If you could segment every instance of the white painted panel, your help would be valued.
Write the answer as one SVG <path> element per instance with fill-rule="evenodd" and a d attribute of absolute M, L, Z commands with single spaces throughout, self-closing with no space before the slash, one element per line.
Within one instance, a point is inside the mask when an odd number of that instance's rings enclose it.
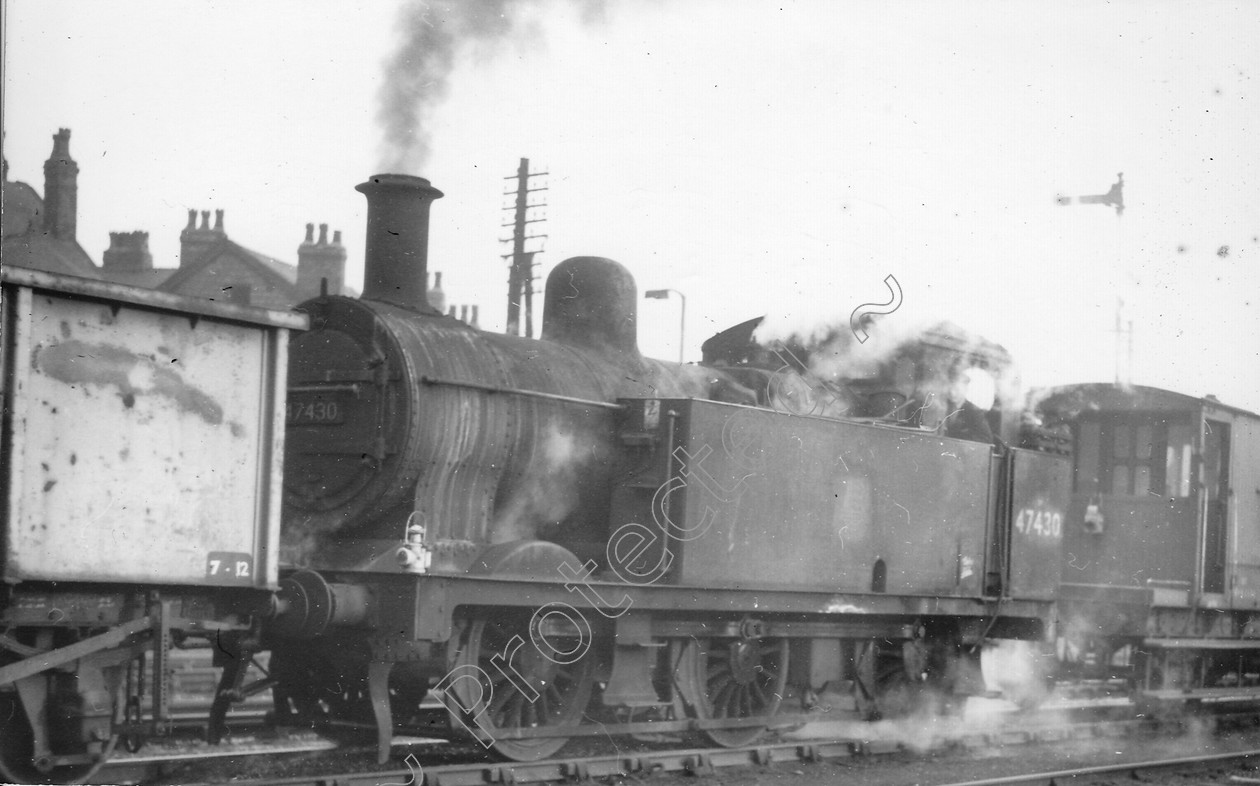
<path fill-rule="evenodd" d="M 1231 448 L 1231 495 L 1228 522 L 1230 540 L 1232 605 L 1236 608 L 1260 608 L 1260 422 L 1253 416 L 1240 414 L 1232 419 Z"/>
<path fill-rule="evenodd" d="M 14 461 L 22 463 L 7 532 L 7 578 L 205 583 L 211 552 L 229 554 L 209 583 L 259 585 L 274 582 L 272 560 L 258 552 L 273 536 L 267 525 L 272 506 L 264 488 L 272 483 L 271 434 L 259 435 L 263 423 L 274 422 L 268 409 L 276 380 L 266 348 L 269 329 L 125 305 L 121 307 L 36 291 L 28 314 L 17 315 L 29 339 L 13 366 L 21 382 L 14 405 Z"/>

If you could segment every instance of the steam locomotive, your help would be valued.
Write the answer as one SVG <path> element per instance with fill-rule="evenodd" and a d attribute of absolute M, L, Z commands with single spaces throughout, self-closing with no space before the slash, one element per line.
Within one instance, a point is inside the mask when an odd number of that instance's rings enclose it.
<path fill-rule="evenodd" d="M 568 739 L 617 725 L 625 731 L 699 732 L 715 744 L 741 745 L 784 719 L 784 696 L 802 703 L 826 686 L 848 685 L 852 710 L 870 717 L 889 712 L 914 683 L 929 683 L 944 693 L 975 689 L 974 662 L 984 637 L 1042 638 L 1058 582 L 1058 523 L 1066 513 L 1068 470 L 1062 457 L 960 440 L 874 418 L 840 420 L 767 408 L 801 387 L 802 369 L 759 369 L 752 365 L 684 367 L 643 358 L 636 347 L 636 287 L 624 267 L 603 258 L 576 258 L 560 263 L 547 280 L 541 342 L 480 332 L 429 309 L 424 296 L 428 211 L 439 192 L 419 178 L 381 175 L 360 186 L 369 203 L 365 293 L 359 300 L 328 295 L 304 304 L 312 328 L 291 343 L 283 544 L 288 559 L 304 568 L 283 581 L 280 613 L 267 638 L 281 706 L 298 716 L 375 719 L 383 757 L 395 720 L 410 717 L 428 688 L 437 688 L 454 721 L 501 756 L 529 760 L 552 754 Z M 1036 536 L 1012 535 L 1015 520 L 1036 522 Z"/>
<path fill-rule="evenodd" d="M 116 743 L 164 729 L 168 650 L 190 639 L 211 639 L 222 674 L 209 725 L 218 738 L 232 703 L 270 688 L 277 722 L 371 723 L 383 761 L 395 728 L 421 723 L 420 701 L 437 696 L 453 730 L 512 760 L 548 757 L 574 737 L 598 734 L 699 734 L 716 745 L 746 745 L 768 729 L 801 723 L 824 692 L 832 709 L 871 719 L 906 711 L 913 703 L 980 692 L 981 645 L 992 640 L 1054 641 L 1065 544 L 1083 523 L 1080 461 L 1035 441 L 1019 448 L 1016 400 L 966 405 L 956 383 L 1001 372 L 1010 360 L 996 346 L 931 336 L 868 375 L 841 385 L 815 377 L 804 346 L 757 347 L 747 324 L 706 344 L 704 364 L 686 367 L 642 357 L 636 346 L 636 285 L 622 265 L 595 256 L 566 260 L 549 275 L 540 341 L 480 332 L 429 307 L 425 295 L 429 209 L 441 194 L 422 178 L 379 174 L 358 187 L 369 201 L 364 296 L 320 296 L 287 315 L 18 270 L 4 271 L 4 596 L 0 701 L 6 702 L 0 769 L 10 779 L 64 781 L 91 773 Z M 1138 629 L 1165 612 L 1130 603 L 1131 627 L 1104 629 L 1105 596 L 1069 608 L 1108 646 L 1109 664 L 1146 645 Z M 1251 657 L 1246 613 L 1230 611 L 1233 627 L 1213 628 L 1230 652 Z M 1203 621 L 1235 601 L 1187 593 L 1186 614 Z M 950 418 L 969 407 L 990 436 L 951 436 Z M 259 651 L 271 653 L 266 679 L 247 682 L 248 665 Z M 1125 500 L 1101 500 L 1112 531 L 1122 529 Z M 1075 412 L 1057 409 L 1060 424 L 1080 440 Z M 1165 649 L 1198 650 L 1184 638 Z"/>

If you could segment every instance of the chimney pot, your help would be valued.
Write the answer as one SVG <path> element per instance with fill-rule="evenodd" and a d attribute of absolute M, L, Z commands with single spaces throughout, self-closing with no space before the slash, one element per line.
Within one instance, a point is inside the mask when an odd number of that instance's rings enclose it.
<path fill-rule="evenodd" d="M 460 317 L 459 317 L 461 321 L 468 322 L 469 312 L 469 307 L 466 305 L 461 305 L 460 308 Z"/>
<path fill-rule="evenodd" d="M 54 136 L 54 148 L 52 154 L 52 158 L 59 158 L 65 161 L 70 159 L 69 146 L 69 142 L 71 133 L 70 129 L 62 128 Z"/>
<path fill-rule="evenodd" d="M 341 241 L 342 234 L 341 230 L 335 230 L 333 235 L 333 239 L 332 244 L 339 247 L 342 243 L 342 239 Z"/>
<path fill-rule="evenodd" d="M 340 295 L 344 289 L 346 252 L 339 242 L 331 245 L 327 242 L 328 225 L 324 223 L 319 225 L 319 234 L 318 243 L 315 242 L 315 225 L 309 222 L 306 226 L 306 239 L 298 248 L 297 283 L 298 296 L 303 299 L 330 294 Z M 336 233 L 338 242 L 340 233 Z"/>
<path fill-rule="evenodd" d="M 196 261 L 223 236 L 223 210 L 216 210 L 216 226 L 212 229 L 210 223 L 210 210 L 200 210 L 200 223 L 197 222 L 197 210 L 189 209 L 189 225 L 180 233 L 180 253 L 179 262 L 181 268 Z"/>
<path fill-rule="evenodd" d="M 479 305 L 473 305 L 471 312 L 471 323 L 470 323 L 472 327 L 479 328 Z"/>
<path fill-rule="evenodd" d="M 456 317 L 456 306 L 452 305 L 448 308 L 447 316 L 454 318 Z"/>
<path fill-rule="evenodd" d="M 106 270 L 128 272 L 153 270 L 152 257 L 148 248 L 148 232 L 142 231 L 110 232 L 110 248 L 105 251 L 102 258 L 102 267 Z"/>

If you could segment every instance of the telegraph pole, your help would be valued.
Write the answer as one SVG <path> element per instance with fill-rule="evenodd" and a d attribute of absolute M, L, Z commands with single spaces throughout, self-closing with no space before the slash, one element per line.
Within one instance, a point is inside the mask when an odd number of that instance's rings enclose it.
<path fill-rule="evenodd" d="M 546 202 L 529 203 L 529 193 L 548 190 L 545 186 L 530 188 L 529 178 L 547 175 L 547 172 L 529 172 L 529 159 L 521 158 L 516 175 L 503 178 L 517 181 L 515 190 L 505 191 L 504 196 L 515 196 L 514 204 L 504 209 L 513 211 L 513 220 L 501 226 L 513 228 L 513 236 L 502 241 L 512 243 L 512 251 L 501 258 L 511 259 L 508 282 L 507 334 L 522 336 L 521 322 L 523 317 L 525 337 L 533 337 L 533 309 L 534 255 L 539 251 L 526 251 L 527 240 L 546 238 L 545 234 L 526 235 L 526 224 L 544 222 L 544 217 L 529 217 L 529 209 L 546 207 Z M 520 310 L 524 303 L 524 315 Z"/>
<path fill-rule="evenodd" d="M 1126 328 L 1122 319 L 1122 313 L 1125 305 L 1123 300 L 1117 297 L 1116 302 L 1115 327 L 1113 331 L 1115 335 L 1115 381 L 1116 385 L 1125 384 L 1131 384 L 1132 380 L 1133 346 L 1133 321 L 1128 319 Z M 1127 335 L 1127 364 L 1124 368 L 1124 373 L 1121 372 L 1122 341 Z"/>

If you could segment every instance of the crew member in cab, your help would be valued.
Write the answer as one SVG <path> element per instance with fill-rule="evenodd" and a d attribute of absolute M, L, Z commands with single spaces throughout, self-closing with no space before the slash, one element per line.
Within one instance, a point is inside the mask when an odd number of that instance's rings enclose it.
<path fill-rule="evenodd" d="M 996 393 L 996 383 L 992 374 L 984 369 L 972 366 L 956 376 L 949 397 L 950 410 L 943 422 L 946 436 L 974 441 L 991 443 L 1000 449 L 1005 449 L 1005 443 L 993 432 L 988 419 L 988 415 L 994 404 Z"/>

